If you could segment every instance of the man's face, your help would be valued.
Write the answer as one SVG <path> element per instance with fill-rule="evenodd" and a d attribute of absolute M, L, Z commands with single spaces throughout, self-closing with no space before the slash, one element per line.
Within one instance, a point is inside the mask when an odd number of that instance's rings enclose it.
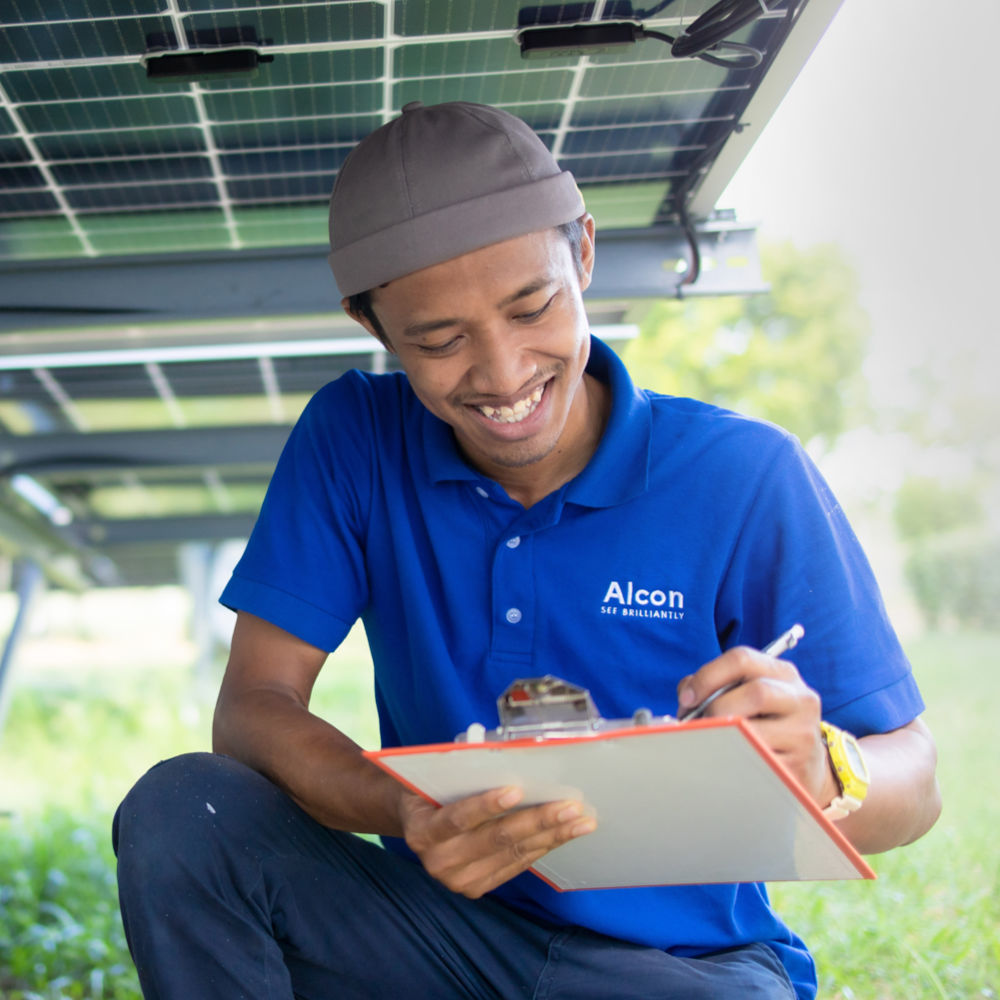
<path fill-rule="evenodd" d="M 586 463 L 600 430 L 600 415 L 595 412 L 593 388 L 585 388 L 584 370 L 589 354 L 589 331 L 582 298 L 593 268 L 593 219 L 587 217 L 582 248 L 582 267 L 578 271 L 569 242 L 557 230 L 545 230 L 491 245 L 391 282 L 373 292 L 372 305 L 390 348 L 397 356 L 417 396 L 428 409 L 451 426 L 467 458 L 483 472 L 504 483 L 512 470 L 531 470 L 543 482 L 562 467 Z"/>

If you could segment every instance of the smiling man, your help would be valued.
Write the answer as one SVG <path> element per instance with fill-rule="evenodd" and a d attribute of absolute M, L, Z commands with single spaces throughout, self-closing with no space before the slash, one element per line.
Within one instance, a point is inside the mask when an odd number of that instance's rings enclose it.
<path fill-rule="evenodd" d="M 185 755 L 153 768 L 127 797 L 114 822 L 123 919 L 146 997 L 162 998 L 496 997 L 599 998 L 812 998 L 817 978 L 806 945 L 772 912 L 762 885 L 740 884 L 557 893 L 526 870 L 547 852 L 596 828 L 583 803 L 569 799 L 521 809 L 518 787 L 499 788 L 437 809 L 368 763 L 350 738 L 308 710 L 312 688 L 327 657 L 360 617 L 370 641 L 383 746 L 448 741 L 471 722 L 493 718 L 496 697 L 513 679 L 555 672 L 589 689 L 606 716 L 625 717 L 641 706 L 672 715 L 720 691 L 708 714 L 742 715 L 858 848 L 872 853 L 915 839 L 931 826 L 939 809 L 933 741 L 919 717 L 923 705 L 866 561 L 829 490 L 796 441 L 780 429 L 703 404 L 639 391 L 614 353 L 589 333 L 583 297 L 595 267 L 595 230 L 576 185 L 525 123 L 497 109 L 455 102 L 428 108 L 415 104 L 359 144 L 342 166 L 331 200 L 331 265 L 348 312 L 399 359 L 401 374 L 349 373 L 316 394 L 289 438 L 246 551 L 221 599 L 239 613 L 214 721 L 214 754 Z M 755 652 L 795 620 L 807 629 L 794 664 Z M 380 833 L 384 848 L 351 834 Z"/>

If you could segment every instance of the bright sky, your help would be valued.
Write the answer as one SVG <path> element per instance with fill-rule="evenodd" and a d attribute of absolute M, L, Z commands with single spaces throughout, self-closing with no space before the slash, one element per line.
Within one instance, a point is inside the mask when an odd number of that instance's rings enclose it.
<path fill-rule="evenodd" d="M 838 242 L 858 270 L 862 301 L 872 321 L 872 353 L 866 368 L 874 398 L 892 404 L 919 401 L 907 372 L 930 364 L 940 371 L 963 352 L 976 360 L 969 368 L 981 394 L 997 393 L 1000 328 L 997 263 L 1000 222 L 996 187 L 1000 169 L 998 86 L 992 50 L 1000 39 L 999 0 L 952 0 L 940 5 L 909 0 L 845 0 L 836 17 L 719 203 L 720 207 L 735 208 L 741 221 L 756 222 L 766 238 L 790 239 L 801 247 L 820 242 Z M 860 433 L 850 436 L 825 470 L 844 500 L 843 489 L 893 489 L 915 461 L 903 444 Z M 963 455 L 923 456 L 921 472 L 962 475 Z"/>
<path fill-rule="evenodd" d="M 942 5 L 900 0 L 847 0 L 718 205 L 735 208 L 743 221 L 760 222 L 761 234 L 805 244 L 838 241 L 859 269 L 863 298 L 874 326 L 874 354 L 869 370 L 874 385 L 887 394 L 902 390 L 892 370 L 963 345 L 997 360 L 996 246 L 1000 230 L 996 185 L 1000 167 L 998 84 L 992 51 L 1000 38 L 1000 4 L 995 0 L 950 0 Z"/>

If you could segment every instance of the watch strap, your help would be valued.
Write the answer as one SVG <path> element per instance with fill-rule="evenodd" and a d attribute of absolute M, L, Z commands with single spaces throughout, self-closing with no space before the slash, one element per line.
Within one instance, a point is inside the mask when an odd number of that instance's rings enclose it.
<path fill-rule="evenodd" d="M 840 793 L 822 811 L 824 816 L 832 820 L 843 819 L 861 807 L 866 794 L 869 779 L 867 773 L 860 775 L 850 768 L 843 745 L 846 740 L 850 740 L 857 754 L 861 753 L 856 740 L 852 735 L 825 721 L 820 721 L 821 738 L 827 750 L 832 771 Z M 851 791 L 860 794 L 850 794 L 845 788 L 844 774 L 845 769 L 850 777 Z M 862 758 L 862 767 L 867 771 Z"/>
<path fill-rule="evenodd" d="M 862 800 L 846 795 L 841 795 L 836 797 L 822 810 L 822 814 L 827 818 L 833 820 L 839 820 L 844 818 L 861 807 Z"/>

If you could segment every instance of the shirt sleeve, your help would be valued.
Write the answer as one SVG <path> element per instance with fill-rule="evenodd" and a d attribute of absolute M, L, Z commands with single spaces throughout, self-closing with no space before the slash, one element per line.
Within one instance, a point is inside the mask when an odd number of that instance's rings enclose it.
<path fill-rule="evenodd" d="M 797 666 L 806 682 L 822 696 L 824 718 L 860 736 L 892 730 L 913 720 L 924 708 L 909 662 L 889 621 L 874 574 L 842 509 L 818 469 L 795 440 L 788 435 L 761 476 L 734 547 L 717 609 L 717 626 L 725 648 L 743 643 L 760 647 L 798 621 L 805 627 L 804 640 L 786 656 Z"/>
<path fill-rule="evenodd" d="M 312 399 L 292 431 L 280 457 L 247 546 L 219 600 L 227 607 L 259 616 L 319 648 L 331 651 L 339 645 L 369 600 L 362 542 L 371 474 L 364 444 L 372 438 L 360 428 L 369 404 L 366 382 L 354 372 L 321 389 Z"/>

